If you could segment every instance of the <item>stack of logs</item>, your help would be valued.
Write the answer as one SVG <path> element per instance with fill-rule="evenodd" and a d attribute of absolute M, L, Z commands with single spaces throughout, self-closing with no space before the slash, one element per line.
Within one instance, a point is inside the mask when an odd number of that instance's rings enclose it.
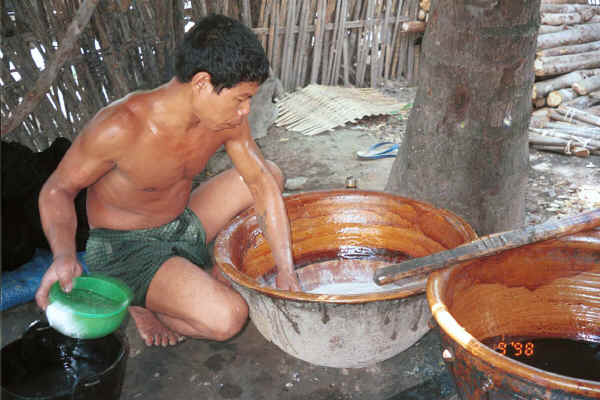
<path fill-rule="evenodd" d="M 407 21 L 401 24 L 401 28 L 403 32 L 424 32 L 425 30 L 426 24 L 428 17 L 431 4 L 431 0 L 419 0 L 419 7 L 417 15 L 417 20 L 411 21 Z"/>
<path fill-rule="evenodd" d="M 532 98 L 535 109 L 532 116 L 529 131 L 529 141 L 531 146 L 538 149 L 585 157 L 591 154 L 600 155 L 600 4 L 599 0 L 541 0 L 541 23 L 538 35 L 536 57 L 534 65 L 536 80 L 533 89 Z M 428 18 L 431 0 L 420 0 L 417 20 L 404 22 L 401 29 L 406 32 L 423 32 Z"/>
<path fill-rule="evenodd" d="M 585 157 L 591 154 L 600 155 L 600 5 L 594 5 L 588 0 L 542 0 L 541 11 L 541 22 L 538 38 L 535 65 L 536 81 L 533 88 L 532 99 L 535 108 L 531 120 L 529 132 L 530 145 L 538 149 Z"/>

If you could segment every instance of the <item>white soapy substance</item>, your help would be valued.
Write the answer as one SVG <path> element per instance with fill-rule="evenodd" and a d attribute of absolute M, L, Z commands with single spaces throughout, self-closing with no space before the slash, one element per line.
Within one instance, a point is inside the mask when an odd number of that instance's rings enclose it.
<path fill-rule="evenodd" d="M 84 327 L 80 326 L 80 324 L 74 317 L 73 311 L 67 306 L 57 301 L 53 301 L 46 309 L 46 316 L 51 327 L 65 335 L 74 338 L 82 338 L 85 331 Z"/>
<path fill-rule="evenodd" d="M 380 286 L 372 282 L 366 281 L 368 282 L 350 282 L 330 283 L 317 286 L 311 290 L 305 291 L 308 293 L 319 294 L 342 295 L 349 295 L 364 294 L 376 292 L 383 292 L 397 289 L 396 285 L 390 285 Z"/>

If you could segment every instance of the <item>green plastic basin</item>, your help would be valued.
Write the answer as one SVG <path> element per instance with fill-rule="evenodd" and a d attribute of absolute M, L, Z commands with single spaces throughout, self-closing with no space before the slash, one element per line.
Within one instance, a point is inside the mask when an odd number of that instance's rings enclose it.
<path fill-rule="evenodd" d="M 103 337 L 115 331 L 121 325 L 133 296 L 131 289 L 121 281 L 115 278 L 98 275 L 79 276 L 73 280 L 73 289 L 68 293 L 63 291 L 58 282 L 52 285 L 49 295 L 50 303 L 46 310 L 46 314 L 49 323 L 54 329 L 67 336 L 80 339 L 91 339 Z"/>

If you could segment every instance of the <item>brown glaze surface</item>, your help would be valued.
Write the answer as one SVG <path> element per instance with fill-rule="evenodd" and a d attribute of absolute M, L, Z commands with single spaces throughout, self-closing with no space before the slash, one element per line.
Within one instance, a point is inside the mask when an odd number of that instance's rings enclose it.
<path fill-rule="evenodd" d="M 369 366 L 394 356 L 410 347 L 430 329 L 431 314 L 424 293 L 425 279 L 414 286 L 381 292 L 332 294 L 281 291 L 268 284 L 273 281 L 274 265 L 270 251 L 259 230 L 253 210 L 249 210 L 235 219 L 216 239 L 214 253 L 215 263 L 247 302 L 252 322 L 264 337 L 291 355 L 313 364 L 338 368 L 352 368 Z M 418 257 L 472 240 L 477 236 L 464 221 L 450 213 L 419 202 L 386 193 L 348 190 L 303 193 L 284 198 L 292 229 L 294 261 L 301 285 L 306 291 L 327 283 L 373 283 L 373 272 L 382 266 L 404 260 L 408 257 Z"/>
<path fill-rule="evenodd" d="M 540 399 L 600 399 L 600 382 L 587 381 L 550 373 L 504 357 L 482 344 L 480 340 L 499 335 L 564 338 L 600 342 L 600 229 L 517 248 L 489 257 L 459 264 L 451 269 L 434 273 L 428 283 L 427 294 L 431 310 L 439 326 L 446 351 L 446 360 L 464 399 L 506 399 L 510 394 L 536 396 Z"/>
<path fill-rule="evenodd" d="M 373 269 L 414 257 L 419 257 L 453 247 L 476 238 L 476 234 L 465 221 L 445 210 L 439 209 L 425 203 L 385 193 L 353 190 L 309 192 L 285 197 L 286 206 L 291 225 L 294 260 L 298 272 L 302 266 L 335 259 L 354 259 L 371 260 L 370 265 Z M 253 209 L 249 209 L 236 218 L 216 239 L 214 252 L 216 265 L 233 281 L 272 296 L 313 301 L 323 301 L 323 296 L 301 292 L 289 292 L 262 285 L 256 278 L 267 277 L 274 271 L 274 264 L 269 247 L 259 230 Z M 422 284 L 416 289 L 357 296 L 332 296 L 326 301 L 341 302 L 360 302 L 397 298 L 424 292 L 425 288 Z"/>

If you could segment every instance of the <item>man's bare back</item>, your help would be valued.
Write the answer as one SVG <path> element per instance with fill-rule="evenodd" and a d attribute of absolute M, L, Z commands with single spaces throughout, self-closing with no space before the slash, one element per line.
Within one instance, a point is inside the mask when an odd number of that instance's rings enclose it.
<path fill-rule="evenodd" d="M 70 290 L 73 278 L 81 274 L 74 247 L 75 218 L 73 200 L 80 190 L 87 188 L 87 208 L 91 235 L 100 228 L 118 233 L 161 227 L 177 221 L 186 209 L 191 210 L 192 222 L 197 219 L 202 227 L 206 244 L 240 211 L 254 204 L 263 232 L 271 246 L 278 269 L 279 288 L 298 290 L 298 285 L 293 268 L 290 228 L 281 193 L 283 175 L 275 165 L 264 160 L 250 133 L 247 119 L 251 98 L 266 77 L 268 64 L 259 43 L 250 31 L 238 23 L 221 16 L 213 16 L 201 21 L 196 29 L 187 35 L 178 59 L 178 76 L 155 90 L 131 94 L 99 111 L 76 139 L 56 170 L 45 184 L 40 195 L 40 212 L 44 229 L 54 254 L 54 261 L 45 275 L 35 299 L 42 309 L 48 305 L 48 288 L 58 279 L 65 290 Z M 143 304 L 129 309 L 146 344 L 164 345 L 176 343 L 182 336 L 225 340 L 240 330 L 247 318 L 247 306 L 241 296 L 220 279 L 215 279 L 188 259 L 175 254 L 152 268 L 158 268 L 148 284 Z M 238 73 L 247 74 L 247 81 L 219 84 L 219 79 L 228 80 L 217 67 L 212 74 L 193 64 L 204 61 L 204 57 L 194 56 L 186 60 L 187 53 L 205 52 L 203 46 L 210 46 L 212 52 L 221 53 L 216 59 L 239 58 L 235 63 L 224 64 L 223 69 L 234 68 L 229 76 L 239 80 Z M 202 171 L 209 159 L 223 144 L 235 167 L 211 179 L 192 191 L 193 178 Z M 239 49 L 230 49 L 229 35 L 235 36 Z M 202 35 L 217 29 L 222 35 Z M 208 45 L 205 40 L 223 40 Z"/>

